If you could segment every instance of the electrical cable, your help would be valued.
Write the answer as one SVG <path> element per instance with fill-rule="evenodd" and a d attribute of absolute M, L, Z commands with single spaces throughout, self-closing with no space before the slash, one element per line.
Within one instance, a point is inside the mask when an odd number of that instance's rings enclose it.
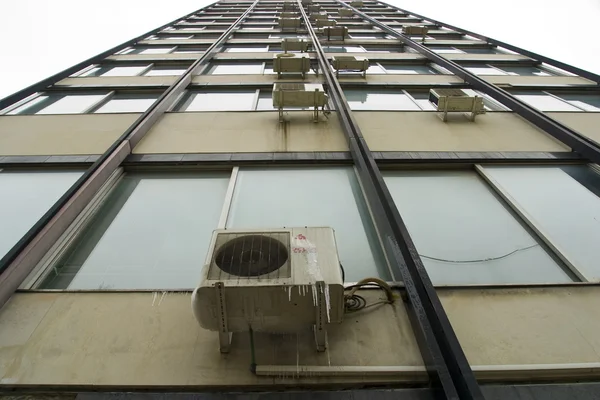
<path fill-rule="evenodd" d="M 522 248 L 519 248 L 509 253 L 496 257 L 492 257 L 483 259 L 469 260 L 451 260 L 433 257 L 421 254 L 419 254 L 420 257 L 432 260 L 449 263 L 475 263 L 493 261 L 505 258 L 514 254 L 518 252 L 527 250 L 540 245 L 539 244 L 535 244 L 530 246 Z"/>
<path fill-rule="evenodd" d="M 378 278 L 371 277 L 369 278 L 365 278 L 353 285 L 344 288 L 350 292 L 344 295 L 345 309 L 346 312 L 354 312 L 380 304 L 390 304 L 394 302 L 395 298 L 394 294 L 390 286 L 384 281 Z M 386 293 L 386 300 L 382 300 L 374 303 L 368 304 L 366 300 L 363 296 L 356 294 L 356 291 L 366 286 L 374 286 L 380 288 Z"/>

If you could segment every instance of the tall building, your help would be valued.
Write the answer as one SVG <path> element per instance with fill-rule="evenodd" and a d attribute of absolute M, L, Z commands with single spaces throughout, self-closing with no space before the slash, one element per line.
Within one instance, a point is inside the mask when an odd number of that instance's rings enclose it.
<path fill-rule="evenodd" d="M 221 0 L 85 61 L 0 101 L 0 390 L 21 394 L 50 393 L 92 400 L 112 391 L 127 399 L 150 391 L 149 398 L 177 398 L 175 392 L 203 392 L 196 398 L 236 398 L 256 391 L 258 398 L 307 398 L 592 399 L 600 390 L 600 287 L 600 175 L 600 107 L 599 76 L 548 58 L 381 2 L 369 0 L 257 1 Z M 206 287 L 211 298 L 191 297 L 193 289 L 211 280 L 204 274 L 216 259 L 220 234 L 272 244 L 271 229 L 289 240 L 278 241 L 276 272 L 248 274 Z M 253 245 L 230 256 L 239 269 L 273 264 L 274 255 Z M 276 334 L 259 327 L 280 325 L 302 325 L 302 329 Z M 220 322 L 215 332 L 200 325 L 194 314 Z M 293 280 L 303 270 L 314 279 L 302 287 Z M 284 286 L 279 294 L 264 288 L 273 281 Z M 285 262 L 288 275 L 272 278 Z"/>

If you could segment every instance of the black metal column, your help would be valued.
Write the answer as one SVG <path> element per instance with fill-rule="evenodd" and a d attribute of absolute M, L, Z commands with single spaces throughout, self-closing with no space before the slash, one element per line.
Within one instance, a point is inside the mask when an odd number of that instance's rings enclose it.
<path fill-rule="evenodd" d="M 400 39 L 408 46 L 414 49 L 431 61 L 447 69 L 468 83 L 475 89 L 485 93 L 544 131 L 594 163 L 600 163 L 600 144 L 582 135 L 563 124 L 553 119 L 537 109 L 520 100 L 506 91 L 484 80 L 452 61 L 443 57 L 421 44 L 414 41 L 408 37 L 374 18 L 340 0 L 334 0 L 339 4 L 351 9 L 357 14 L 390 35 Z"/>
<path fill-rule="evenodd" d="M 398 276 L 402 277 L 407 293 L 409 314 L 420 349 L 433 386 L 440 398 L 457 399 L 483 399 L 482 393 L 442 306 L 404 223 L 385 184 L 381 174 L 346 101 L 341 88 L 333 73 L 317 36 L 301 3 L 297 0 L 304 22 L 311 37 L 326 84 L 342 126 L 358 173 L 358 177 L 373 215 L 375 224 L 388 261 Z"/>

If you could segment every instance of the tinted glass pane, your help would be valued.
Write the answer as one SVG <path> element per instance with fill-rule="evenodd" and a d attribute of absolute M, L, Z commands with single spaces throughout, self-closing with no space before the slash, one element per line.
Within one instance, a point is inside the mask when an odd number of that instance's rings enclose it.
<path fill-rule="evenodd" d="M 556 93 L 559 97 L 567 101 L 571 104 L 580 108 L 586 111 L 600 111 L 600 95 L 584 94 L 570 94 Z"/>
<path fill-rule="evenodd" d="M 328 226 L 335 229 L 336 239 L 340 260 L 344 267 L 347 281 L 352 282 L 370 276 L 380 276 L 388 280 L 389 274 L 381 259 L 375 232 L 372 227 L 369 214 L 363 202 L 358 184 L 351 168 L 316 168 L 278 169 L 248 169 L 240 170 L 227 225 L 228 228 L 274 228 L 304 226 Z"/>
<path fill-rule="evenodd" d="M 81 176 L 82 172 L 75 171 L 71 172 L 0 172 L 0 214 L 0 259 L 14 245 L 61 196 Z"/>
<path fill-rule="evenodd" d="M 430 50 L 434 51 L 434 52 L 442 54 L 447 53 L 464 53 L 464 51 L 458 49 L 452 48 L 439 48 L 431 47 Z"/>
<path fill-rule="evenodd" d="M 136 52 L 139 54 L 163 54 L 168 53 L 173 49 L 171 48 L 148 48 L 146 49 L 138 49 L 140 50 Z"/>
<path fill-rule="evenodd" d="M 138 66 L 118 67 L 114 67 L 110 68 L 107 72 L 103 73 L 102 76 L 135 76 L 140 74 L 143 70 L 147 68 L 147 65 L 143 66 Z"/>
<path fill-rule="evenodd" d="M 600 200 L 597 195 L 600 182 L 598 175 L 586 167 L 578 166 L 564 166 L 560 167 L 532 167 L 528 168 L 506 167 L 485 167 L 486 170 L 496 181 L 526 212 L 531 220 L 538 224 L 544 234 L 563 251 L 576 267 L 592 280 L 600 280 L 600 265 L 598 261 L 600 254 L 599 242 L 600 244 Z"/>
<path fill-rule="evenodd" d="M 539 92 L 514 92 L 513 94 L 518 98 L 522 100 L 532 106 L 542 111 L 582 111 L 566 102 L 552 96 Z"/>
<path fill-rule="evenodd" d="M 268 52 L 268 46 L 264 45 L 266 46 L 256 47 L 249 47 L 251 46 L 245 47 L 229 47 L 225 49 L 225 52 Z"/>
<path fill-rule="evenodd" d="M 438 73 L 431 68 L 427 66 L 423 65 L 410 65 L 388 64 L 381 64 L 389 73 L 396 74 L 435 74 Z"/>
<path fill-rule="evenodd" d="M 247 110 L 253 109 L 256 95 L 256 90 L 249 90 L 247 91 L 215 92 L 194 92 L 189 95 L 179 108 L 180 111 L 224 111 Z"/>
<path fill-rule="evenodd" d="M 184 73 L 186 69 L 184 68 L 153 68 L 144 75 L 147 76 L 178 76 Z"/>
<path fill-rule="evenodd" d="M 497 199 L 491 191 L 474 172 L 390 172 L 384 174 L 384 179 L 403 218 L 431 279 L 436 284 L 550 283 L 571 281 L 567 275 L 528 232 Z"/>
<path fill-rule="evenodd" d="M 69 95 L 60 97 L 55 101 L 35 113 L 37 114 L 67 114 L 82 113 L 88 109 L 103 98 L 106 94 L 99 94 L 97 95 Z M 49 96 L 52 100 L 55 96 Z"/>
<path fill-rule="evenodd" d="M 506 72 L 510 75 L 531 76 L 550 76 L 551 74 L 540 69 L 535 67 L 530 67 L 524 66 L 520 67 L 506 66 L 499 66 L 498 68 Z"/>
<path fill-rule="evenodd" d="M 147 97 L 138 96 L 134 97 L 133 96 L 123 97 L 115 96 L 99 108 L 95 113 L 107 113 L 130 112 L 144 112 L 157 100 L 157 96 Z"/>
<path fill-rule="evenodd" d="M 506 75 L 504 72 L 498 69 L 490 67 L 482 66 L 465 66 L 464 68 L 469 71 L 477 75 Z"/>
<path fill-rule="evenodd" d="M 249 74 L 261 74 L 263 69 L 263 63 L 258 63 L 256 64 L 222 64 L 213 66 L 209 71 L 208 74 L 216 74 L 214 75 L 223 74 L 238 74 L 242 75 Z"/>
<path fill-rule="evenodd" d="M 204 263 L 212 232 L 217 226 L 230 174 L 210 174 L 182 173 L 178 174 L 127 175 L 117 186 L 84 232 L 46 279 L 41 287 L 65 289 L 161 289 L 192 288 L 200 278 L 201 269 Z"/>
<path fill-rule="evenodd" d="M 402 92 L 385 91 L 359 90 L 343 90 L 349 105 L 354 110 L 421 110 L 407 95 Z"/>
<path fill-rule="evenodd" d="M 340 53 L 359 52 L 366 52 L 364 51 L 366 50 L 361 47 L 357 46 L 323 46 L 323 51 L 327 53 Z"/>

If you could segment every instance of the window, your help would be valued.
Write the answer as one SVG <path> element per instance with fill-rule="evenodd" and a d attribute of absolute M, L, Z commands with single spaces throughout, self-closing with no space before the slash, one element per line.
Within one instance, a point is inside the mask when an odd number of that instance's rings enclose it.
<path fill-rule="evenodd" d="M 173 52 L 173 54 L 196 54 L 204 52 L 208 49 L 204 46 L 194 47 L 190 47 L 178 46 Z"/>
<path fill-rule="evenodd" d="M 352 110 L 420 110 L 416 103 L 412 101 L 410 97 L 407 94 L 400 90 L 395 91 L 389 90 L 357 89 L 345 89 L 344 93 L 349 104 Z"/>
<path fill-rule="evenodd" d="M 141 174 L 127 174 L 111 193 L 76 240 L 42 280 L 41 288 L 63 289 L 191 289 L 199 278 L 206 255 L 212 232 L 217 226 L 229 180 L 229 173 L 167 173 Z"/>
<path fill-rule="evenodd" d="M 228 111 L 253 110 L 256 99 L 256 90 L 233 90 L 231 91 L 190 91 L 183 99 L 176 108 L 179 111 Z"/>
<path fill-rule="evenodd" d="M 412 172 L 396 171 L 384 173 L 384 180 L 405 223 L 433 283 L 439 285 L 452 284 L 558 283 L 571 281 L 570 277 L 537 240 L 511 214 L 477 175 L 471 171 L 449 172 Z"/>
<path fill-rule="evenodd" d="M 105 97 L 107 93 L 93 94 L 44 94 L 9 112 L 10 115 L 21 114 L 74 114 L 87 112 L 97 103 Z"/>
<path fill-rule="evenodd" d="M 439 47 L 429 47 L 430 50 L 439 54 L 449 54 L 464 53 L 466 52 L 455 48 L 449 47 L 443 47 L 445 48 Z"/>
<path fill-rule="evenodd" d="M 582 94 L 584 93 L 577 94 L 561 93 L 557 93 L 556 95 L 570 104 L 586 111 L 600 111 L 600 95 L 596 94 Z"/>
<path fill-rule="evenodd" d="M 157 95 L 147 95 L 117 94 L 111 98 L 96 110 L 93 112 L 98 113 L 123 113 L 144 112 L 155 102 L 158 97 Z"/>
<path fill-rule="evenodd" d="M 506 73 L 505 72 L 493 67 L 486 65 L 480 65 L 474 64 L 476 65 L 463 65 L 464 68 L 468 71 L 473 73 L 477 75 L 506 75 Z"/>
<path fill-rule="evenodd" d="M 213 64 L 208 70 L 205 74 L 218 75 L 224 75 L 237 74 L 241 75 L 254 74 L 262 74 L 264 65 L 261 63 L 239 63 L 235 64 Z"/>
<path fill-rule="evenodd" d="M 170 53 L 173 49 L 173 47 L 138 47 L 132 48 L 130 47 L 116 54 L 124 54 L 122 55 L 129 54 L 163 54 Z"/>
<path fill-rule="evenodd" d="M 519 92 L 513 92 L 513 95 L 532 106 L 542 111 L 582 111 L 582 110 L 570 104 L 544 92 L 528 92 L 523 91 Z"/>
<path fill-rule="evenodd" d="M 557 166 L 555 167 L 484 167 L 485 172 L 491 176 L 500 190 L 507 194 L 511 199 L 539 229 L 571 262 L 588 279 L 596 281 L 600 280 L 600 266 L 598 262 L 600 255 L 600 221 L 600 177 L 591 168 L 584 166 Z"/>
<path fill-rule="evenodd" d="M 351 168 L 319 168 L 253 169 L 247 168 L 239 171 L 226 228 L 275 228 L 301 226 L 331 226 L 335 231 L 340 260 L 345 270 L 346 281 L 354 282 L 369 276 L 378 276 L 389 280 L 389 274 L 381 256 L 375 233 L 371 223 L 369 213 L 363 201 L 360 188 Z"/>
<path fill-rule="evenodd" d="M 83 77 L 111 76 L 136 76 L 143 72 L 150 65 L 142 65 L 140 66 L 98 66 L 86 71 L 78 76 Z"/>
<path fill-rule="evenodd" d="M 363 48 L 359 46 L 323 46 L 323 51 L 327 53 L 346 53 L 361 52 L 365 52 L 367 51 Z"/>
<path fill-rule="evenodd" d="M 185 72 L 187 68 L 183 67 L 154 67 L 146 73 L 143 75 L 148 76 L 177 76 L 181 75 Z"/>
<path fill-rule="evenodd" d="M 225 47 L 224 51 L 227 52 L 268 52 L 268 47 L 269 46 L 266 45 L 262 46 L 229 46 Z"/>
<path fill-rule="evenodd" d="M 462 52 L 470 54 L 502 54 L 504 53 L 495 48 L 485 48 L 467 47 L 468 46 L 461 48 Z"/>
<path fill-rule="evenodd" d="M 437 74 L 438 72 L 426 65 L 409 65 L 389 63 L 383 63 L 381 64 L 388 73 L 397 74 Z"/>
<path fill-rule="evenodd" d="M 0 259 L 4 256 L 54 203 L 70 188 L 83 173 L 78 171 L 50 172 L 12 172 L 4 170 L 0 174 L 0 197 L 0 237 Z"/>
<path fill-rule="evenodd" d="M 551 76 L 552 74 L 539 68 L 531 66 L 499 66 L 495 67 L 502 70 L 509 75 L 532 76 Z"/>

